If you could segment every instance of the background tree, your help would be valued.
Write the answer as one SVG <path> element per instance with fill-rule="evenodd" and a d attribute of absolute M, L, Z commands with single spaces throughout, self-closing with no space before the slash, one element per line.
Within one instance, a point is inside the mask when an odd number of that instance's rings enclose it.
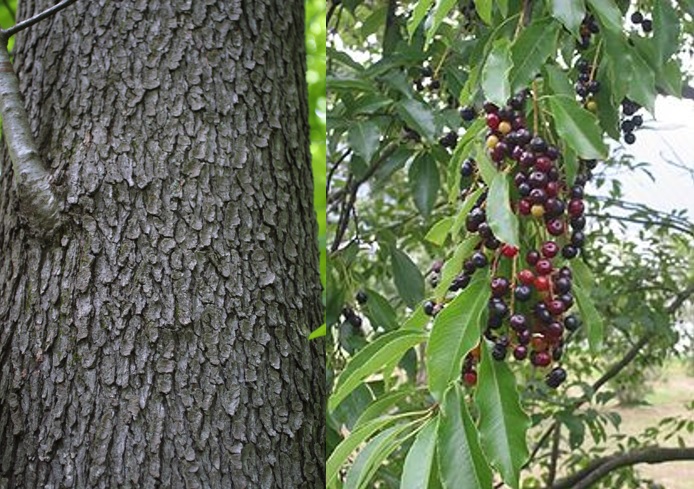
<path fill-rule="evenodd" d="M 3 148 L 0 206 L 0 487 L 324 487 L 323 345 L 306 340 L 309 332 L 323 322 L 310 156 L 303 2 L 81 2 L 16 36 L 14 63 L 36 141 L 62 208 L 58 230 L 42 229 L 12 182 L 13 169 Z M 51 1 L 27 1 L 19 3 L 18 20 L 49 8 Z"/>
<path fill-rule="evenodd" d="M 694 425 L 686 415 L 653 420 L 639 437 L 613 432 L 622 422 L 612 399 L 632 396 L 645 384 L 646 372 L 673 357 L 683 330 L 678 325 L 694 296 L 691 248 L 694 226 L 683 212 L 663 213 L 626 199 L 620 183 L 626 174 L 651 171 L 618 148 L 634 143 L 659 94 L 692 97 L 683 68 L 691 48 L 691 2 L 526 2 L 449 1 L 375 2 L 355 0 L 332 3 L 328 11 L 328 209 L 329 255 L 327 317 L 329 339 L 328 366 L 328 487 L 474 488 L 479 487 L 642 487 L 635 464 L 694 459 L 694 451 L 686 434 Z M 503 363 L 492 360 L 494 343 L 480 342 L 482 359 L 475 361 L 480 333 L 500 344 L 483 307 L 489 294 L 489 267 L 467 286 L 464 263 L 481 241 L 469 225 L 471 210 L 483 203 L 493 238 L 482 239 L 491 268 L 515 277 L 501 251 L 514 238 L 524 247 L 545 231 L 521 215 L 517 164 L 503 152 L 498 160 L 493 152 L 508 132 L 500 128 L 497 116 L 543 137 L 561 152 L 557 165 L 566 194 L 577 181 L 586 181 L 585 236 L 570 238 L 585 245 L 573 262 L 558 257 L 556 267 L 568 264 L 573 271 L 572 314 L 580 315 L 583 325 L 565 339 L 551 364 L 564 370 L 568 377 L 556 391 L 548 387 L 547 370 L 510 358 L 517 336 L 508 332 L 512 344 Z M 664 445 L 680 437 L 680 448 Z"/>

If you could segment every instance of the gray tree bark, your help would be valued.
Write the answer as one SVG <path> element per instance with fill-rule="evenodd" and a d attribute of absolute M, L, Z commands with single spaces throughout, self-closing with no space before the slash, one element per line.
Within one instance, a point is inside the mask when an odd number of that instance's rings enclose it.
<path fill-rule="evenodd" d="M 22 221 L 5 148 L 0 165 L 0 488 L 179 488 L 324 488 L 324 363 L 321 343 L 306 341 L 309 331 L 323 322 L 309 147 L 305 74 L 303 0 L 83 0 L 18 36 L 14 63 L 34 133 L 65 209 L 65 224 L 55 235 L 35 234 Z M 18 18 L 26 18 L 52 5 L 50 0 L 21 0 Z"/>

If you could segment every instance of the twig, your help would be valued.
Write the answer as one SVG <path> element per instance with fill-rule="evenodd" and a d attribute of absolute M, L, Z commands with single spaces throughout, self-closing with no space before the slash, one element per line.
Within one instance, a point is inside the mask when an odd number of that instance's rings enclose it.
<path fill-rule="evenodd" d="M 352 153 L 352 149 L 347 149 L 338 159 L 333 165 L 328 173 L 327 177 L 326 186 L 326 190 L 329 192 L 331 186 L 331 182 L 335 172 L 339 166 L 344 160 L 346 157 Z"/>
<path fill-rule="evenodd" d="M 553 434 L 551 454 L 547 479 L 547 487 L 551 488 L 554 483 L 556 476 L 557 462 L 558 462 L 561 433 L 561 423 L 555 423 Z"/>
<path fill-rule="evenodd" d="M 673 461 L 694 460 L 694 447 L 675 448 L 650 447 L 626 453 L 618 453 L 598 459 L 579 472 L 558 481 L 551 489 L 587 489 L 611 472 L 622 467 L 643 463 L 652 464 Z"/>
<path fill-rule="evenodd" d="M 614 219 L 620 221 L 632 222 L 638 224 L 642 224 L 663 227 L 672 229 L 694 237 L 694 228 L 689 229 L 673 222 L 669 222 L 659 221 L 659 222 L 627 216 L 618 216 L 611 214 L 586 212 L 585 217 L 593 217 L 607 219 Z"/>
<path fill-rule="evenodd" d="M 53 15 L 76 2 L 78 0 L 65 0 L 57 4 L 32 17 L 21 22 L 6 30 L 0 30 L 0 35 L 5 41 L 15 34 Z"/>

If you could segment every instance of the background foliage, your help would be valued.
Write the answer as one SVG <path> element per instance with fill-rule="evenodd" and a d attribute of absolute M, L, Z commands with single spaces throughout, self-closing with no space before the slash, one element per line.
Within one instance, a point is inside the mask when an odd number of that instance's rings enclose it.
<path fill-rule="evenodd" d="M 567 477 L 675 440 L 691 459 L 691 414 L 652 420 L 639 436 L 621 434 L 616 399 L 643 398 L 646 372 L 676 356 L 686 330 L 678 328 L 694 293 L 694 225 L 683 211 L 661 212 L 625 199 L 619 178 L 632 172 L 652 172 L 657 189 L 657 170 L 636 162 L 622 148 L 620 103 L 626 95 L 652 113 L 657 94 L 692 94 L 681 62 L 690 55 L 694 3 L 684 2 L 550 0 L 539 2 L 345 0 L 331 3 L 328 12 L 328 233 L 330 237 L 327 310 L 329 348 L 327 381 L 332 393 L 328 405 L 328 487 L 487 488 L 501 481 L 514 488 L 522 468 L 522 487 L 582 487 L 589 479 L 572 480 Z M 499 102 L 537 80 L 543 132 L 563 145 L 566 173 L 576 175 L 576 155 L 603 158 L 588 189 L 588 244 L 574 267 L 586 296 L 581 299 L 585 325 L 566 345 L 563 362 L 570 379 L 556 392 L 544 387 L 544 372 L 512 362 L 483 362 L 489 355 L 483 342 L 479 387 L 463 388 L 459 378 L 462 359 L 479 337 L 479 328 L 469 336 L 481 313 L 484 284 L 474 282 L 452 300 L 433 322 L 421 311 L 424 299 L 442 297 L 471 249 L 463 224 L 474 198 L 460 202 L 460 165 L 466 156 L 483 153 L 484 123 L 464 123 L 458 111 L 460 104 L 481 104 L 485 98 Z M 595 15 L 600 31 L 582 56 L 596 64 L 595 76 L 601 84 L 593 114 L 574 102 L 576 46 L 587 10 Z M 643 487 L 631 463 L 625 463 L 592 487 Z M 628 20 L 637 7 L 654 23 L 650 33 Z M 453 133 L 458 141 L 448 150 L 442 142 Z M 510 226 L 506 241 L 515 240 Z M 356 300 L 361 291 L 369 300 Z M 522 23 L 526 9 L 530 24 Z"/>

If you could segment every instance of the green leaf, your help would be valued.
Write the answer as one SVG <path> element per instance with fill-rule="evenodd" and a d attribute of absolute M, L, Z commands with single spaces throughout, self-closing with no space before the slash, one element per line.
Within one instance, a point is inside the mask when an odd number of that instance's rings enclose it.
<path fill-rule="evenodd" d="M 658 79 L 658 84 L 666 93 L 680 98 L 682 94 L 683 76 L 679 64 L 674 58 L 666 63 L 662 70 Z"/>
<path fill-rule="evenodd" d="M 592 10 L 598 17 L 603 27 L 614 33 L 621 33 L 622 29 L 622 16 L 620 11 L 616 4 L 613 0 L 588 0 Z"/>
<path fill-rule="evenodd" d="M 553 93 L 573 97 L 574 95 L 574 89 L 566 73 L 555 65 L 549 64 L 544 66 L 545 76 L 548 82 L 550 88 Z"/>
<path fill-rule="evenodd" d="M 354 430 L 357 430 L 368 423 L 384 414 L 386 412 L 396 406 L 398 402 L 413 394 L 413 389 L 406 387 L 400 390 L 389 392 L 372 402 L 360 415 L 354 425 Z"/>
<path fill-rule="evenodd" d="M 488 184 L 489 186 L 496 176 L 498 172 L 494 164 L 491 160 L 487 151 L 483 143 L 479 143 L 476 149 L 476 161 L 480 175 L 484 183 Z"/>
<path fill-rule="evenodd" d="M 457 246 L 452 257 L 445 261 L 444 265 L 441 272 L 441 277 L 439 283 L 434 292 L 435 301 L 442 301 L 446 294 L 453 278 L 460 273 L 464 261 L 472 252 L 479 242 L 479 238 L 475 235 L 471 235 Z"/>
<path fill-rule="evenodd" d="M 480 316 L 489 300 L 490 292 L 487 281 L 483 277 L 479 277 L 471 283 L 437 314 L 434 320 L 426 352 L 426 363 L 428 367 L 428 379 L 429 389 L 433 398 L 440 401 L 449 384 L 460 376 L 463 357 L 477 345 L 481 334 L 480 323 Z"/>
<path fill-rule="evenodd" d="M 469 413 L 459 386 L 455 385 L 446 391 L 440 414 L 437 447 L 437 455 L 441 479 L 446 489 L 492 489 L 492 472 L 481 450 L 477 431 Z"/>
<path fill-rule="evenodd" d="M 602 132 L 594 115 L 581 107 L 575 100 L 561 96 L 550 96 L 549 100 L 559 136 L 567 142 L 576 152 L 579 157 L 586 159 L 604 159 L 607 155 L 607 149 L 602 139 Z"/>
<path fill-rule="evenodd" d="M 372 157 L 376 152 L 378 148 L 381 134 L 378 125 L 373 122 L 369 121 L 367 122 L 359 122 L 351 126 L 349 130 L 349 136 L 348 138 L 350 146 L 355 153 L 363 158 L 368 164 Z"/>
<path fill-rule="evenodd" d="M 488 56 L 481 73 L 481 86 L 488 100 L 499 106 L 504 106 L 511 94 L 511 85 L 509 79 L 509 74 L 512 67 L 512 63 L 510 53 L 510 40 L 503 38 L 494 42 L 493 47 Z"/>
<path fill-rule="evenodd" d="M 442 246 L 451 230 L 451 228 L 455 221 L 454 217 L 445 217 L 435 223 L 427 233 L 424 238 L 425 240 L 435 244 L 438 246 Z"/>
<path fill-rule="evenodd" d="M 371 324 L 374 329 L 381 327 L 387 331 L 393 330 L 398 328 L 397 316 L 389 301 L 377 292 L 367 288 L 368 301 L 363 308 L 370 320 Z"/>
<path fill-rule="evenodd" d="M 460 169 L 463 161 L 468 157 L 472 157 L 474 152 L 470 150 L 476 138 L 481 138 L 482 133 L 486 126 L 482 118 L 477 118 L 459 140 L 455 150 L 449 161 L 447 181 L 448 187 L 448 201 L 451 205 L 457 202 L 460 192 L 460 184 L 461 180 Z"/>
<path fill-rule="evenodd" d="M 579 29 L 586 12 L 585 4 L 584 0 L 547 0 L 553 17 L 561 22 L 575 37 L 579 37 Z"/>
<path fill-rule="evenodd" d="M 627 96 L 631 99 L 637 102 L 647 109 L 652 114 L 654 114 L 654 109 L 656 93 L 655 86 L 655 74 L 651 68 L 641 56 L 635 50 L 631 49 L 631 51 L 626 57 L 631 60 L 631 67 L 634 73 L 631 79 L 627 92 Z"/>
<path fill-rule="evenodd" d="M 434 116 L 428 107 L 422 103 L 415 100 L 407 99 L 399 101 L 395 106 L 398 113 L 405 123 L 405 124 L 413 129 L 424 138 L 429 141 L 433 141 L 437 133 L 437 129 Z"/>
<path fill-rule="evenodd" d="M 433 0 L 419 0 L 415 6 L 412 15 L 409 20 L 407 24 L 407 30 L 411 41 L 414 34 L 421 22 L 424 18 L 433 2 Z"/>
<path fill-rule="evenodd" d="M 490 227 L 496 237 L 502 242 L 518 247 L 520 247 L 519 228 L 517 216 L 513 212 L 510 207 L 509 182 L 510 175 L 499 172 L 495 177 L 490 185 L 489 192 L 487 199 L 487 219 Z"/>
<path fill-rule="evenodd" d="M 410 308 L 414 308 L 423 300 L 424 294 L 424 280 L 420 271 L 408 255 L 396 248 L 391 248 L 391 257 L 394 280 L 397 289 L 400 296 Z"/>
<path fill-rule="evenodd" d="M 534 22 L 523 30 L 511 48 L 511 56 L 513 64 L 510 74 L 511 93 L 516 93 L 533 81 L 550 55 L 556 52 L 557 44 L 558 25 L 550 19 Z"/>
<path fill-rule="evenodd" d="M 653 5 L 653 37 L 655 44 L 656 53 L 660 68 L 678 51 L 679 47 L 678 40 L 679 40 L 680 24 L 678 15 L 670 1 L 656 1 Z"/>
<path fill-rule="evenodd" d="M 319 327 L 312 331 L 309 336 L 309 340 L 315 339 L 326 335 L 326 324 L 324 323 Z"/>
<path fill-rule="evenodd" d="M 339 444 L 331 454 L 326 463 L 326 473 L 327 481 L 326 486 L 329 486 L 336 478 L 339 472 L 340 467 L 345 463 L 350 455 L 364 442 L 373 436 L 376 432 L 380 431 L 390 424 L 413 415 L 413 413 L 405 413 L 397 415 L 381 417 L 366 423 L 351 433 L 343 440 Z"/>
<path fill-rule="evenodd" d="M 486 24 L 491 25 L 492 23 L 492 16 L 493 2 L 490 0 L 474 0 L 477 12 L 480 17 Z"/>
<path fill-rule="evenodd" d="M 451 10 L 456 4 L 458 0 L 437 0 L 432 12 L 432 21 L 427 31 L 426 35 L 425 46 L 429 45 L 441 24 Z"/>
<path fill-rule="evenodd" d="M 478 370 L 478 383 L 475 394 L 475 401 L 480 414 L 479 425 L 482 446 L 490 461 L 500 472 L 504 481 L 510 486 L 517 489 L 519 485 L 519 476 L 521 468 L 528 458 L 529 454 L 526 437 L 531 422 L 529 417 L 522 409 L 514 375 L 507 363 L 495 361 L 490 353 L 487 341 L 482 341 L 481 358 Z"/>
<path fill-rule="evenodd" d="M 402 444 L 402 440 L 407 431 L 411 430 L 418 421 L 414 421 L 409 423 L 391 427 L 374 438 L 362 449 L 347 473 L 344 489 L 361 489 L 367 487 L 366 485 L 371 479 L 383 461 L 397 448 Z"/>
<path fill-rule="evenodd" d="M 573 288 L 573 292 L 581 314 L 583 322 L 586 328 L 590 349 L 594 355 L 601 351 L 604 333 L 604 324 L 590 296 L 578 284 L 574 284 Z"/>
<path fill-rule="evenodd" d="M 429 489 L 429 481 L 434 463 L 436 442 L 439 420 L 436 418 L 429 420 L 418 434 L 405 459 L 400 485 L 400 489 Z"/>
<path fill-rule="evenodd" d="M 567 185 L 571 186 L 574 184 L 578 171 L 579 166 L 578 159 L 575 153 L 571 147 L 567 147 L 564 152 L 563 163 L 564 161 L 564 168 L 566 176 Z"/>
<path fill-rule="evenodd" d="M 435 160 L 430 153 L 422 153 L 416 157 L 409 169 L 408 179 L 414 201 L 417 208 L 420 213 L 425 219 L 429 217 L 436 201 L 440 185 L 440 180 L 438 168 Z"/>
<path fill-rule="evenodd" d="M 409 318 L 402 324 L 401 329 L 409 329 L 420 330 L 429 323 L 430 317 L 424 313 L 422 305 L 419 305 L 411 314 Z"/>
<path fill-rule="evenodd" d="M 388 363 L 400 357 L 410 348 L 422 342 L 427 337 L 421 331 L 411 330 L 398 330 L 382 335 L 359 351 L 350 361 L 337 380 L 335 389 L 328 401 L 328 410 L 332 411 L 358 386 L 363 379 L 375 373 Z"/>

